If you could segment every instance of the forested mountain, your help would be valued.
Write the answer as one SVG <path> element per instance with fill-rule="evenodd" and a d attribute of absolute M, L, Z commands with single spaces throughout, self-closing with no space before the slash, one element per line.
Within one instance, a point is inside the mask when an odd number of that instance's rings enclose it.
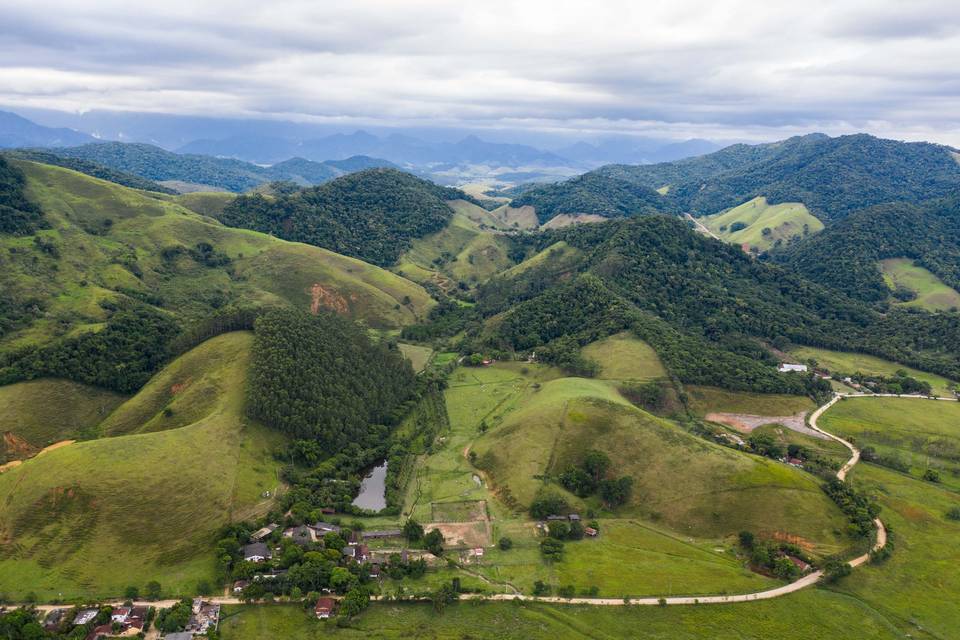
<path fill-rule="evenodd" d="M 33 149 L 18 149 L 5 152 L 6 156 L 70 169 L 84 174 L 131 188 L 173 195 L 177 192 L 153 181 L 134 174 L 109 168 L 91 161 L 57 155 L 52 152 Z"/>
<path fill-rule="evenodd" d="M 394 169 L 372 169 L 347 175 L 325 184 L 271 199 L 255 194 L 238 198 L 226 207 L 220 219 L 227 225 L 258 230 L 289 240 L 311 244 L 381 265 L 392 265 L 408 246 L 410 241 L 441 229 L 454 213 L 445 201 L 470 198 L 458 190 L 438 186 L 430 182 Z"/>
<path fill-rule="evenodd" d="M 960 289 L 960 190 L 957 195 L 916 204 L 902 202 L 865 208 L 830 226 L 823 232 L 794 245 L 778 256 L 778 260 L 813 280 L 841 290 L 853 297 L 868 301 L 885 301 L 891 294 L 881 275 L 877 262 L 884 259 L 905 257 L 913 259 L 955 289 Z"/>
<path fill-rule="evenodd" d="M 353 164 L 359 166 L 378 163 L 377 159 L 350 159 L 337 163 L 316 162 L 297 157 L 266 167 L 239 160 L 202 155 L 173 153 L 152 145 L 114 142 L 101 142 L 57 149 L 48 151 L 64 158 L 95 163 L 103 167 L 159 182 L 168 181 L 186 183 L 237 192 L 244 192 L 265 183 L 276 181 L 291 181 L 303 186 L 320 184 L 357 169 L 348 168 Z M 69 166 L 78 170 L 83 170 L 79 167 Z"/>
<path fill-rule="evenodd" d="M 558 213 L 594 213 L 614 218 L 633 208 L 622 182 L 665 191 L 665 200 L 673 204 L 660 209 L 688 211 L 696 215 L 712 214 L 764 195 L 770 203 L 803 202 L 815 216 L 826 222 L 837 220 L 862 207 L 888 202 L 925 200 L 946 195 L 960 186 L 960 166 L 951 148 L 927 143 L 907 143 L 881 139 L 862 134 L 831 138 L 818 133 L 776 143 L 759 145 L 735 145 L 708 155 L 676 162 L 642 166 L 613 165 L 601 168 L 575 179 L 529 191 L 515 202 Z M 584 199 L 580 185 L 589 175 L 592 192 L 606 194 L 606 200 L 594 202 Z M 585 204 L 594 204 L 596 210 L 583 209 Z"/>
<path fill-rule="evenodd" d="M 40 228 L 46 226 L 39 207 L 27 200 L 24 194 L 25 180 L 22 172 L 0 156 L 0 233 L 16 235 L 28 235 Z"/>
<path fill-rule="evenodd" d="M 867 352 L 954 377 L 960 375 L 960 321 L 956 314 L 878 313 L 868 305 L 779 268 L 750 258 L 736 247 L 699 235 L 677 218 L 655 215 L 574 227 L 534 237 L 537 250 L 560 240 L 580 250 L 579 259 L 572 263 L 568 253 L 561 274 L 546 259 L 524 270 L 508 272 L 484 285 L 478 293 L 476 320 L 495 319 L 482 326 L 446 321 L 453 332 L 472 326 L 472 337 L 495 348 L 534 350 L 546 357 L 555 357 L 570 349 L 569 337 L 575 346 L 624 328 L 632 328 L 650 342 L 680 380 L 767 391 L 793 384 L 786 376 L 778 376 L 756 339 L 779 345 L 794 343 Z M 444 323 L 443 314 L 464 314 L 448 306 L 435 312 L 436 322 Z"/>
<path fill-rule="evenodd" d="M 588 173 L 561 183 L 534 188 L 525 192 L 510 204 L 514 207 L 534 205 L 539 222 L 543 223 L 560 214 L 593 214 L 611 218 L 676 210 L 674 204 L 651 188 L 620 179 L 602 176 L 595 173 Z"/>
<path fill-rule="evenodd" d="M 388 433 L 385 427 L 376 427 L 391 421 L 391 412 L 413 392 L 414 374 L 411 366 L 396 347 L 383 342 L 373 343 L 366 332 L 351 320 L 328 313 L 313 316 L 290 309 L 275 309 L 262 314 L 255 323 L 255 337 L 249 387 L 250 410 L 253 415 L 294 438 L 315 441 L 327 455 L 339 451 L 349 443 L 371 448 L 382 444 Z"/>

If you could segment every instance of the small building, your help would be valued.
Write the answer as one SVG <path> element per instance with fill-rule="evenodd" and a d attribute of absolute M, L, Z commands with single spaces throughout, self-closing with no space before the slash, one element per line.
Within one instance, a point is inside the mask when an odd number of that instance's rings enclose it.
<path fill-rule="evenodd" d="M 193 640 L 194 634 L 187 632 L 173 632 L 175 633 L 170 633 L 163 636 L 163 640 Z"/>
<path fill-rule="evenodd" d="M 95 619 L 99 612 L 99 610 L 95 608 L 87 608 L 79 611 L 73 621 L 73 625 L 80 626 L 88 623 Z"/>
<path fill-rule="evenodd" d="M 327 619 L 331 617 L 336 606 L 336 602 L 333 598 L 327 597 L 322 597 L 318 599 L 315 608 L 315 614 L 318 619 Z"/>
<path fill-rule="evenodd" d="M 319 537 L 329 532 L 340 533 L 341 527 L 335 524 L 319 521 L 312 526 L 312 527 L 316 532 Z"/>
<path fill-rule="evenodd" d="M 112 610 L 111 617 L 111 621 L 114 622 L 125 623 L 130 615 L 130 608 L 126 607 L 117 607 Z"/>
<path fill-rule="evenodd" d="M 403 536 L 402 530 L 398 529 L 391 529 L 387 530 L 379 530 L 365 531 L 361 534 L 363 539 L 379 539 L 398 538 Z"/>
<path fill-rule="evenodd" d="M 801 559 L 791 555 L 785 556 L 797 567 L 802 574 L 807 572 L 812 568 L 809 564 Z"/>
<path fill-rule="evenodd" d="M 799 364 L 783 363 L 779 366 L 778 370 L 780 373 L 797 372 L 807 372 L 808 370 L 807 365 Z"/>
<path fill-rule="evenodd" d="M 481 546 L 476 548 L 472 549 L 472 555 L 476 557 L 481 558 L 484 556 L 484 550 Z"/>
<path fill-rule="evenodd" d="M 307 546 L 316 542 L 318 538 L 317 531 L 313 528 L 305 525 L 301 525 L 296 527 L 290 528 L 284 531 L 283 536 L 290 539 L 296 544 L 302 546 Z"/>
<path fill-rule="evenodd" d="M 275 523 L 272 523 L 258 530 L 251 534 L 250 539 L 253 542 L 259 542 L 261 541 L 272 533 L 279 528 L 279 525 Z"/>
<path fill-rule="evenodd" d="M 802 466 L 803 462 L 801 459 L 797 458 L 790 458 L 787 460 L 788 464 L 799 467 Z"/>
<path fill-rule="evenodd" d="M 599 532 L 595 529 L 591 527 L 585 527 L 584 530 L 585 535 L 589 536 L 590 537 L 595 537 L 597 536 Z"/>
<path fill-rule="evenodd" d="M 321 513 L 328 515 L 335 514 L 336 512 L 335 508 L 329 507 L 325 507 L 321 508 Z"/>
<path fill-rule="evenodd" d="M 248 544 L 244 548 L 244 560 L 247 561 L 256 563 L 263 562 L 272 558 L 272 554 L 267 545 L 261 542 Z"/>
<path fill-rule="evenodd" d="M 342 555 L 352 560 L 357 560 L 357 547 L 349 545 L 342 549 Z"/>
<path fill-rule="evenodd" d="M 359 562 L 364 562 L 368 559 L 369 555 L 369 549 L 367 545 L 361 544 L 355 545 L 356 551 L 355 559 Z"/>
<path fill-rule="evenodd" d="M 568 519 L 567 516 L 559 515 L 551 515 L 547 516 L 547 521 L 565 521 Z"/>
<path fill-rule="evenodd" d="M 576 521 L 580 521 L 581 519 L 578 513 L 571 513 L 573 514 L 569 514 L 568 518 L 571 522 Z"/>
<path fill-rule="evenodd" d="M 369 577 L 372 579 L 379 579 L 381 572 L 381 568 L 379 564 L 371 564 L 369 571 Z"/>
<path fill-rule="evenodd" d="M 60 625 L 67 613 L 67 609 L 53 609 L 46 616 L 43 623 L 43 628 L 48 631 L 55 631 Z"/>
<path fill-rule="evenodd" d="M 245 588 L 249 586 L 249 581 L 245 580 L 236 580 L 233 585 L 233 593 L 238 594 L 242 593 Z"/>

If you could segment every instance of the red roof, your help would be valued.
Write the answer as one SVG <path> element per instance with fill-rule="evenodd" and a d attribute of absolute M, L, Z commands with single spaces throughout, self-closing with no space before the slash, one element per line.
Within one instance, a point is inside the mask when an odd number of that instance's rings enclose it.
<path fill-rule="evenodd" d="M 332 612 L 335 606 L 336 602 L 333 598 L 326 597 L 322 597 L 318 599 L 315 609 L 317 613 L 323 612 L 328 613 Z"/>

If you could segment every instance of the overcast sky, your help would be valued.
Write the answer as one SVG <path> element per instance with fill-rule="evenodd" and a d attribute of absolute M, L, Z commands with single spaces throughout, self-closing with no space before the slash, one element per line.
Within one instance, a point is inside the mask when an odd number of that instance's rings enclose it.
<path fill-rule="evenodd" d="M 0 104 L 74 111 L 103 109 L 278 118 L 354 124 L 450 125 L 584 132 L 633 132 L 677 138 L 772 139 L 807 131 L 838 133 L 865 131 L 893 138 L 934 140 L 960 146 L 960 0 L 775 1 L 709 0 L 630 1 L 488 0 L 468 4 L 425 0 L 215 1 L 0 0 Z"/>

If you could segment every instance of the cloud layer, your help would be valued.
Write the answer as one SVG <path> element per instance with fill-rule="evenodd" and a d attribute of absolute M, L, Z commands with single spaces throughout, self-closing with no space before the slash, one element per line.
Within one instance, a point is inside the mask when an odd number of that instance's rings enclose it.
<path fill-rule="evenodd" d="M 794 2 L 729 0 L 649 2 L 538 0 L 463 4 L 429 0 L 353 0 L 341 3 L 286 0 L 271 2 L 169 1 L 135 7 L 128 1 L 0 0 L 0 104 L 63 110 L 113 109 L 172 113 L 249 116 L 364 124 L 441 125 L 584 132 L 633 132 L 677 137 L 769 139 L 812 130 L 840 133 L 864 130 L 891 137 L 934 140 L 960 145 L 960 4 L 954 0 Z"/>

